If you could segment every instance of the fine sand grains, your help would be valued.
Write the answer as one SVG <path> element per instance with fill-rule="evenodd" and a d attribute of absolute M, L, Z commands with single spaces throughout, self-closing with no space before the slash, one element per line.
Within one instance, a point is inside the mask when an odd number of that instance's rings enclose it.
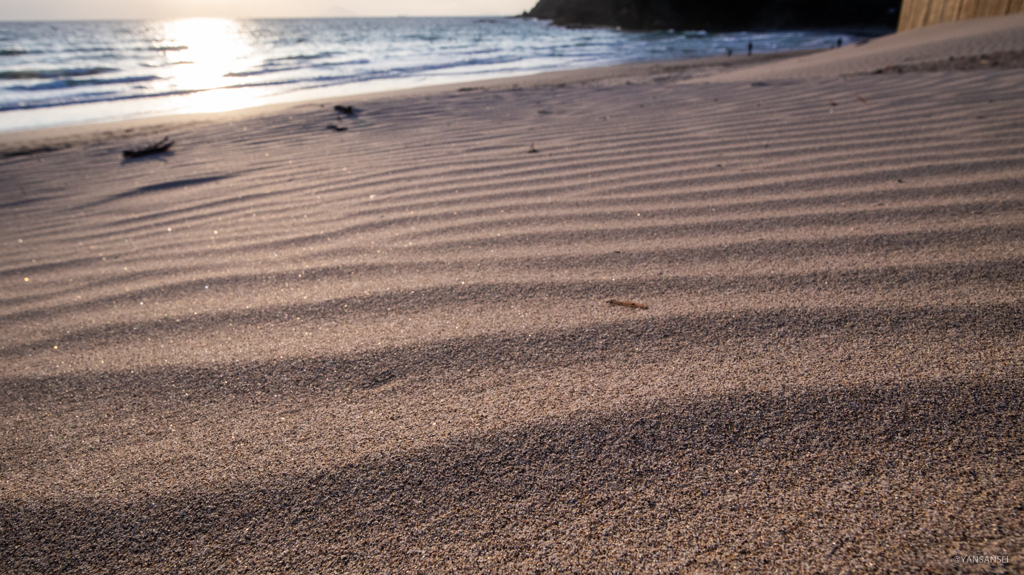
<path fill-rule="evenodd" d="M 13 573 L 678 572 L 1017 572 L 1024 566 L 1024 371 L 1024 72 L 980 66 L 972 70 L 694 82 L 689 71 L 617 72 L 579 84 L 546 78 L 358 99 L 359 116 L 336 118 L 335 102 L 95 137 L 86 144 L 0 159 L 0 571 Z M 125 161 L 120 152 L 169 136 L 176 144 L 168 152 Z"/>

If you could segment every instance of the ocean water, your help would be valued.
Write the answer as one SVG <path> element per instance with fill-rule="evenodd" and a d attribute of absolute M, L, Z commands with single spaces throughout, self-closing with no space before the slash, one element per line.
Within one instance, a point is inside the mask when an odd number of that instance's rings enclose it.
<path fill-rule="evenodd" d="M 723 55 L 729 47 L 742 56 L 751 41 L 758 53 L 829 47 L 842 37 L 844 44 L 858 40 L 855 36 L 806 31 L 709 34 L 700 31 L 628 32 L 606 29 L 566 29 L 530 18 L 352 18 L 259 20 L 196 19 L 165 21 L 59 22 L 0 22 L 0 132 L 160 115 L 224 111 L 260 105 L 412 87 L 640 61 Z"/>

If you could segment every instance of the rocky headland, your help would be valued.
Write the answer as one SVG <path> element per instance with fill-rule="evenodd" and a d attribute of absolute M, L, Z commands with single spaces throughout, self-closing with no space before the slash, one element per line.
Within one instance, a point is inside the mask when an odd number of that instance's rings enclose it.
<path fill-rule="evenodd" d="M 900 0 L 865 0 L 841 2 L 837 0 L 812 1 L 808 0 L 736 0 L 721 3 L 680 0 L 540 0 L 527 16 L 551 20 L 556 24 L 566 26 L 611 26 L 637 30 L 671 29 L 720 31 L 758 29 L 841 28 L 895 28 L 899 12 Z"/>

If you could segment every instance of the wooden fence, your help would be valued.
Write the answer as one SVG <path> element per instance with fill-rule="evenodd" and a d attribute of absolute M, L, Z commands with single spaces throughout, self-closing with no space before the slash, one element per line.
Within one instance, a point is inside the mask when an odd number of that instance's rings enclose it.
<path fill-rule="evenodd" d="M 898 25 L 898 32 L 933 24 L 982 17 L 1003 15 L 1020 12 L 1024 12 L 1024 0 L 903 0 Z"/>

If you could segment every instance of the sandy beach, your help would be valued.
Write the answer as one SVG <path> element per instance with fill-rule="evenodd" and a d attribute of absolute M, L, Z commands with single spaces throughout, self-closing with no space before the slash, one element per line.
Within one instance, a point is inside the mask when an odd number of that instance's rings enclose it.
<path fill-rule="evenodd" d="M 639 64 L 201 116 L 0 135 L 0 573 L 581 573 L 1022 572 L 1024 553 L 1024 15 L 938 25 L 814 54 Z M 167 153 L 126 160 L 121 153 L 168 137 L 175 143 Z M 353 115 L 335 113 L 334 104 L 355 106 Z"/>

